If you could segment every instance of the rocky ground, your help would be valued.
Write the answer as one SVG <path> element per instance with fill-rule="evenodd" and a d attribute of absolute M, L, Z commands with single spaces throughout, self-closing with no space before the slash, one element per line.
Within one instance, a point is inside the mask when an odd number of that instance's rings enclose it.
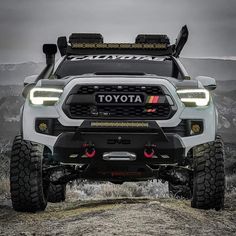
<path fill-rule="evenodd" d="M 213 210 L 207 211 L 190 208 L 190 201 L 182 200 L 178 200 L 171 198 L 123 198 L 82 201 L 76 201 L 72 199 L 68 199 L 65 203 L 53 204 L 49 204 L 45 212 L 37 213 L 16 213 L 11 207 L 9 200 L 0 201 L 0 235 L 74 235 L 78 236 L 83 235 L 163 235 L 236 235 L 236 194 L 232 194 L 226 196 L 226 203 L 225 210 L 217 212 Z"/>

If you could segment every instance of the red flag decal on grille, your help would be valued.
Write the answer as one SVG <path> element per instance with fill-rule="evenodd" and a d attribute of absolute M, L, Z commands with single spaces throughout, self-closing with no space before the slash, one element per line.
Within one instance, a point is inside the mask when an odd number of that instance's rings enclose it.
<path fill-rule="evenodd" d="M 148 96 L 146 102 L 147 103 L 157 104 L 159 100 L 159 96 Z"/>

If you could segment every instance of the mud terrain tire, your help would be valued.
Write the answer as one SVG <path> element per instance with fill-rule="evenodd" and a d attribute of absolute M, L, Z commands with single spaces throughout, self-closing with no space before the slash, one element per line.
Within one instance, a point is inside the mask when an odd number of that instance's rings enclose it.
<path fill-rule="evenodd" d="M 223 209 L 224 205 L 225 176 L 224 169 L 224 148 L 223 143 L 220 136 L 217 136 L 216 141 L 200 145 L 194 149 L 194 169 L 193 190 L 192 207 L 202 209 L 212 209 L 219 210 Z"/>
<path fill-rule="evenodd" d="M 10 187 L 12 203 L 13 207 L 16 211 L 29 212 L 43 211 L 47 205 L 47 187 L 43 183 L 42 163 L 43 157 L 43 146 L 39 144 L 32 142 L 23 140 L 20 135 L 15 137 L 12 148 L 10 166 Z"/>

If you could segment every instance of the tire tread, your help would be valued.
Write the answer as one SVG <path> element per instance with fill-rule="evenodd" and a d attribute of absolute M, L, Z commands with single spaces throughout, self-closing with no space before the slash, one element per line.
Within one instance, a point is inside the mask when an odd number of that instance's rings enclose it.
<path fill-rule="evenodd" d="M 39 144 L 33 142 L 27 141 L 22 139 L 21 135 L 16 136 L 12 147 L 10 167 L 10 187 L 11 197 L 13 208 L 17 211 L 29 212 L 33 212 L 40 211 L 45 209 L 47 204 L 47 200 L 43 190 L 42 163 L 42 158 L 43 146 Z"/>
<path fill-rule="evenodd" d="M 194 175 L 193 192 L 192 207 L 202 209 L 212 209 L 219 210 L 223 209 L 224 205 L 224 194 L 225 184 L 224 161 L 224 148 L 222 140 L 220 136 L 217 136 L 215 141 L 205 144 L 196 147 L 194 161 Z"/>

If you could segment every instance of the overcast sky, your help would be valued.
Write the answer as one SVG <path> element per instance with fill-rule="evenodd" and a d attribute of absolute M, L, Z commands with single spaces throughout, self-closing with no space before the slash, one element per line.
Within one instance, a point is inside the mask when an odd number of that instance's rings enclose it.
<path fill-rule="evenodd" d="M 133 42 L 137 34 L 142 33 L 164 33 L 168 34 L 173 42 L 177 35 L 182 25 L 187 24 L 190 31 L 190 37 L 188 43 L 183 52 L 182 56 L 189 57 L 209 57 L 236 56 L 236 0 L 0 0 L 0 63 L 16 63 L 28 61 L 42 61 L 43 57 L 41 49 L 43 43 L 55 43 L 59 35 L 70 35 L 71 32 L 97 32 L 102 33 L 106 42 Z"/>

